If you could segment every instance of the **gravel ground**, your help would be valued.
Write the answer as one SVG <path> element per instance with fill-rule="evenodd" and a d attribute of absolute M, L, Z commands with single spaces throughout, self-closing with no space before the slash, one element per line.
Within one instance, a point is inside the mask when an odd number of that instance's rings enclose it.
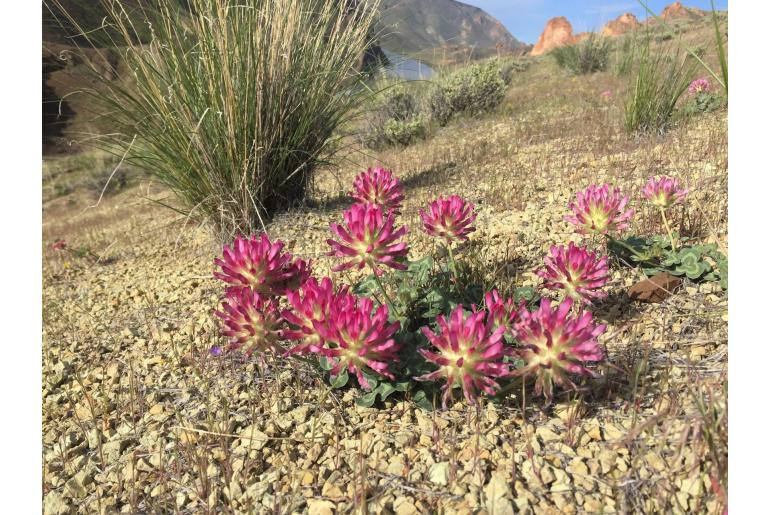
<path fill-rule="evenodd" d="M 719 464 L 727 459 L 727 446 L 711 414 L 726 413 L 727 295 L 713 283 L 685 283 L 675 295 L 658 304 L 633 304 L 624 293 L 640 276 L 631 269 L 614 270 L 609 299 L 596 307 L 595 316 L 610 327 L 600 339 L 610 357 L 600 379 L 583 383 L 580 392 L 559 392 L 551 407 L 528 392 L 518 392 L 501 404 L 484 403 L 476 410 L 459 401 L 446 411 L 423 412 L 407 399 L 394 396 L 377 408 L 357 407 L 357 389 L 330 390 L 295 363 L 271 361 L 263 369 L 233 357 L 213 358 L 206 351 L 220 340 L 213 312 L 221 287 L 210 275 L 220 247 L 208 231 L 144 200 L 163 192 L 143 184 L 88 209 L 76 195 L 51 201 L 44 207 L 43 490 L 45 513 L 139 512 L 380 513 L 594 513 L 633 512 L 716 513 L 720 509 Z M 666 173 L 679 177 L 694 190 L 685 210 L 675 213 L 677 226 L 726 249 L 727 113 L 705 114 L 659 138 L 629 139 L 617 128 L 618 108 L 598 104 L 599 85 L 568 80 L 561 94 L 525 91 L 516 85 L 508 95 L 540 99 L 536 109 L 518 110 L 513 103 L 498 115 L 448 126 L 429 141 L 376 156 L 407 183 L 407 201 L 402 220 L 410 226 L 411 258 L 432 250 L 430 240 L 420 232 L 416 210 L 439 193 L 459 193 L 478 205 L 474 250 L 461 256 L 488 271 L 493 281 L 537 285 L 533 272 L 551 244 L 582 240 L 562 218 L 574 193 L 592 182 L 613 182 L 634 198 L 636 234 L 660 231 L 656 216 L 641 203 L 639 189 L 650 174 Z M 267 228 L 272 237 L 284 239 L 295 254 L 314 259 L 316 274 L 326 274 L 331 263 L 324 255 L 329 222 L 339 219 L 347 201 L 340 197 L 359 168 L 376 164 L 357 154 L 357 165 L 317 178 L 316 206 L 278 216 Z M 63 237 L 77 253 L 51 250 L 51 242 Z"/>

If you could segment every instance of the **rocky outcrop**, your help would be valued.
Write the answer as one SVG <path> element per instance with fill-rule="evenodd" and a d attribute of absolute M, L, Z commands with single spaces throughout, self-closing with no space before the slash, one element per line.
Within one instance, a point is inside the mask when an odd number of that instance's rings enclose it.
<path fill-rule="evenodd" d="M 694 19 L 703 16 L 704 12 L 698 9 L 684 7 L 680 1 L 677 1 L 664 8 L 660 17 L 666 20 L 675 19 Z"/>
<path fill-rule="evenodd" d="M 608 22 L 603 28 L 600 35 L 607 37 L 611 37 L 618 36 L 630 31 L 638 29 L 641 25 L 636 16 L 630 13 L 626 13 L 613 20 Z"/>
<path fill-rule="evenodd" d="M 557 47 L 574 44 L 584 40 L 593 33 L 583 32 L 573 35 L 571 23 L 562 15 L 548 20 L 545 27 L 538 40 L 532 49 L 529 55 L 536 56 L 544 54 Z M 600 35 L 606 37 L 616 37 L 628 32 L 636 30 L 643 25 L 634 14 L 626 13 L 609 22 L 601 30 Z M 695 19 L 704 15 L 704 11 L 694 8 L 684 7 L 681 2 L 677 1 L 663 9 L 660 17 L 664 19 Z M 655 18 L 650 16 L 645 23 L 655 23 Z"/>
<path fill-rule="evenodd" d="M 591 32 L 583 32 L 572 35 L 572 27 L 569 21 L 565 17 L 561 16 L 549 20 L 546 25 L 537 42 L 531 50 L 530 55 L 535 56 L 544 54 L 555 48 L 578 43 L 590 37 Z"/>
<path fill-rule="evenodd" d="M 687 16 L 687 12 L 681 2 L 677 1 L 662 9 L 661 17 L 664 19 L 668 19 L 685 17 Z"/>
<path fill-rule="evenodd" d="M 531 56 L 543 55 L 554 48 L 574 43 L 575 39 L 572 33 L 572 27 L 569 21 L 565 17 L 561 16 L 549 20 L 531 52 Z"/>

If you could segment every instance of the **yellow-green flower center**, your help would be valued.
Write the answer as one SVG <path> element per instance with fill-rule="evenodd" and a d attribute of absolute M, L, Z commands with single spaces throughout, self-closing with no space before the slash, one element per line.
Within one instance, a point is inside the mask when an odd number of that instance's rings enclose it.
<path fill-rule="evenodd" d="M 607 226 L 609 221 L 607 212 L 601 207 L 596 205 L 591 205 L 589 209 L 588 215 L 588 219 L 591 224 L 593 229 L 597 231 L 603 231 Z"/>

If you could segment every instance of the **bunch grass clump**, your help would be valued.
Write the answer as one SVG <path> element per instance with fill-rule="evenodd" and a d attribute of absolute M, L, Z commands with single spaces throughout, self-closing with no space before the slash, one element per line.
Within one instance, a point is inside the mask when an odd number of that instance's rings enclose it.
<path fill-rule="evenodd" d="M 592 33 L 586 39 L 575 44 L 555 48 L 552 53 L 558 64 L 573 74 L 587 74 L 605 70 L 609 62 L 609 58 L 611 47 L 610 42 L 605 38 Z"/>
<path fill-rule="evenodd" d="M 629 133 L 664 132 L 670 127 L 679 100 L 686 91 L 695 75 L 697 64 L 677 50 L 665 49 L 655 53 L 651 51 L 649 38 L 637 50 L 632 70 L 628 75 L 628 85 L 624 108 L 624 126 Z"/>
<path fill-rule="evenodd" d="M 618 38 L 615 49 L 614 58 L 614 74 L 620 77 L 628 75 L 632 69 L 637 48 L 637 40 L 636 35 L 632 33 Z"/>
<path fill-rule="evenodd" d="M 128 160 L 176 193 L 175 209 L 211 223 L 224 235 L 255 232 L 271 214 L 303 200 L 309 190 L 312 170 L 332 160 L 340 146 L 340 128 L 353 117 L 371 91 L 360 86 L 359 60 L 374 37 L 372 29 L 378 2 L 344 2 L 321 0 L 189 0 L 185 3 L 169 0 L 140 5 L 130 17 L 119 0 L 100 0 L 107 14 L 101 28 L 83 27 L 55 0 L 50 7 L 65 26 L 75 27 L 82 45 L 113 49 L 121 69 L 130 70 L 129 76 L 114 81 L 115 67 L 110 62 L 90 64 L 98 86 L 82 90 L 111 134 L 97 138 L 99 145 L 118 155 L 126 154 Z M 136 36 L 150 27 L 148 40 Z"/>

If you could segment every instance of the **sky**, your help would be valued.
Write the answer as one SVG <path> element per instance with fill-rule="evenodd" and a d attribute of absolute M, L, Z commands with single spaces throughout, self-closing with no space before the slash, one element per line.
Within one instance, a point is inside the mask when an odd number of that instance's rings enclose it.
<path fill-rule="evenodd" d="M 478 6 L 499 20 L 515 38 L 526 43 L 535 43 L 549 19 L 558 16 L 565 16 L 572 24 L 574 32 L 598 30 L 608 21 L 626 12 L 634 13 L 641 21 L 646 17 L 646 12 L 638 0 L 458 0 L 468 4 Z M 647 4 L 652 11 L 658 14 L 674 0 L 647 0 Z M 710 0 L 682 0 L 684 6 L 710 10 Z M 715 5 L 718 10 L 727 10 L 727 0 L 715 0 Z"/>

